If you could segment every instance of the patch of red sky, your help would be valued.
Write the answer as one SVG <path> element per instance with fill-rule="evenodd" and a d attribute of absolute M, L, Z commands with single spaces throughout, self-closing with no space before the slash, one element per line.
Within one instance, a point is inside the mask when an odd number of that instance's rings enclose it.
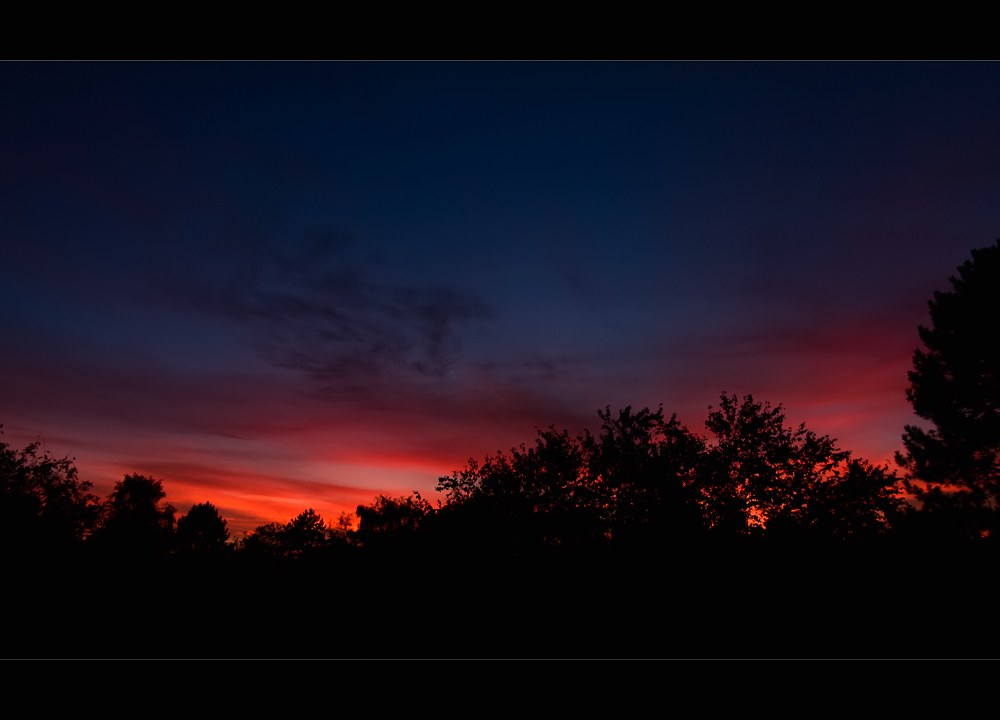
<path fill-rule="evenodd" d="M 678 351 L 662 353 L 664 370 L 657 375 L 636 358 L 631 366 L 608 364 L 584 378 L 553 385 L 472 370 L 439 387 L 392 382 L 370 395 L 332 394 L 282 376 L 189 376 L 154 366 L 120 369 L 82 364 L 61 372 L 26 372 L 14 382 L 0 384 L 11 404 L 3 441 L 21 448 L 40 433 L 55 456 L 75 455 L 80 473 L 103 498 L 126 473 L 138 473 L 163 479 L 168 501 L 183 515 L 197 502 L 213 502 L 236 534 L 265 523 L 287 521 L 310 506 L 330 522 L 381 494 L 400 496 L 415 490 L 434 502 L 437 479 L 463 467 L 470 457 L 478 459 L 536 439 L 535 427 L 600 432 L 597 408 L 662 407 L 702 436 L 709 405 L 717 406 L 720 391 L 784 405 L 788 425 L 804 422 L 813 432 L 837 438 L 839 447 L 877 464 L 891 463 L 905 425 L 916 420 L 904 395 L 920 318 L 863 318 L 829 325 L 752 334 L 733 338 L 693 339 Z"/>

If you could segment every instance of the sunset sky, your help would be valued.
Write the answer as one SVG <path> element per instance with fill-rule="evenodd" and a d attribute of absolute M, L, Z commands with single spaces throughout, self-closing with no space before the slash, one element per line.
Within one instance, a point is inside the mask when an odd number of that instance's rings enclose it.
<path fill-rule="evenodd" d="M 840 446 L 874 462 L 889 462 L 906 424 L 916 421 L 904 395 L 919 324 L 928 322 L 927 302 L 975 249 L 1000 238 L 1000 64 L 460 63 L 118 64 L 6 63 L 0 66 L 0 440 L 18 448 L 40 437 L 53 455 L 69 456 L 102 497 L 128 472 L 163 478 L 168 500 L 183 514 L 194 502 L 212 501 L 235 531 L 289 518 L 311 506 L 329 519 L 383 494 L 419 492 L 432 501 L 438 477 L 535 437 L 536 426 L 598 430 L 597 408 L 660 406 L 698 433 L 722 390 L 785 405 L 788 421 L 840 439 Z"/>

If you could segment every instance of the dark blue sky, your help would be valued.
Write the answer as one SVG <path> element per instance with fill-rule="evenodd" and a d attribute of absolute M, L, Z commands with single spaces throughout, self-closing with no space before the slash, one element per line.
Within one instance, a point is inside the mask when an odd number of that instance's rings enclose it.
<path fill-rule="evenodd" d="M 597 429 L 597 407 L 663 406 L 697 432 L 722 389 L 785 404 L 789 420 L 838 437 L 844 447 L 878 462 L 889 459 L 911 414 L 903 390 L 927 301 L 976 247 L 991 245 L 1000 231 L 1000 65 L 983 63 L 450 63 L 114 64 L 7 63 L 0 66 L 0 323 L 0 416 L 7 443 L 24 444 L 40 434 L 54 453 L 75 455 L 82 474 L 104 492 L 127 471 L 161 476 L 174 504 L 210 500 L 245 528 L 312 505 L 329 513 L 370 501 L 375 492 L 425 491 L 467 459 L 532 440 L 535 425 Z"/>

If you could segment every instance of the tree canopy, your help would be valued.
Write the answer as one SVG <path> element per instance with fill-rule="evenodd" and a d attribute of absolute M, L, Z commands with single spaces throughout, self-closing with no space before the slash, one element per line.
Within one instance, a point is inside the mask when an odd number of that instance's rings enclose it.
<path fill-rule="evenodd" d="M 187 551 L 216 552 L 226 548 L 229 537 L 229 533 L 226 527 L 227 521 L 220 516 L 215 506 L 207 502 L 194 505 L 189 512 L 178 520 L 176 532 L 178 549 Z"/>
<path fill-rule="evenodd" d="M 796 429 L 786 425 L 783 408 L 722 393 L 720 407 L 710 414 L 705 426 L 715 438 L 711 444 L 659 410 L 598 411 L 603 426 L 596 437 L 587 432 L 573 439 L 567 431 L 539 430 L 534 448 L 519 447 L 486 459 L 482 465 L 471 459 L 465 469 L 439 480 L 439 490 L 447 492 L 450 512 L 470 518 L 465 527 L 509 534 L 513 547 L 577 544 L 600 537 L 619 547 L 709 536 L 716 538 L 765 534 L 834 538 L 857 538 L 885 533 L 901 508 L 896 476 L 887 469 L 853 458 L 828 436 L 820 436 L 801 425 Z"/>
<path fill-rule="evenodd" d="M 696 483 L 706 450 L 705 440 L 690 432 L 673 414 L 667 421 L 661 408 L 654 412 L 646 408 L 634 413 L 630 406 L 613 415 L 609 406 L 597 413 L 602 422 L 601 433 L 595 438 L 586 430 L 583 439 L 583 449 L 587 465 L 587 482 L 612 537 L 633 533 L 647 536 L 650 526 L 672 535 L 698 531 L 704 527 L 696 499 Z"/>
<path fill-rule="evenodd" d="M 349 527 L 349 521 L 342 519 L 338 521 L 338 528 L 331 528 L 315 510 L 309 508 L 287 523 L 270 523 L 257 527 L 254 532 L 247 534 L 238 545 L 241 549 L 253 555 L 275 558 L 281 557 L 296 558 L 314 555 L 321 551 L 346 542 L 347 538 L 347 531 L 344 527 Z"/>
<path fill-rule="evenodd" d="M 371 505 L 361 505 L 356 508 L 359 519 L 359 528 L 356 534 L 361 543 L 371 546 L 384 546 L 388 543 L 398 542 L 400 538 L 411 538 L 422 526 L 425 519 L 433 512 L 430 503 L 420 497 L 419 492 L 407 497 L 394 498 L 384 495 L 377 495 Z"/>
<path fill-rule="evenodd" d="M 903 437 L 906 453 L 897 454 L 897 460 L 908 472 L 909 489 L 930 509 L 947 504 L 966 507 L 989 523 L 994 521 L 1000 478 L 1000 297 L 1000 246 L 996 245 L 972 251 L 972 258 L 958 268 L 958 276 L 949 278 L 953 289 L 947 292 L 936 291 L 929 305 L 932 326 L 919 328 L 919 336 L 926 349 L 915 351 L 907 396 L 917 415 L 935 426 L 930 430 L 907 424 Z"/>
<path fill-rule="evenodd" d="M 175 508 L 169 504 L 160 504 L 165 497 L 161 480 L 137 474 L 129 474 L 117 483 L 103 506 L 103 518 L 99 535 L 102 540 L 124 550 L 132 552 L 161 551 L 171 546 L 175 529 Z"/>
<path fill-rule="evenodd" d="M 49 546 L 81 541 L 93 531 L 100 514 L 99 498 L 89 492 L 92 483 L 79 480 L 77 470 L 69 458 L 55 459 L 46 451 L 39 454 L 40 442 L 34 442 L 20 451 L 12 450 L 7 443 L 0 443 L 0 526 L 6 538 L 5 546 L 15 545 L 23 547 Z"/>
<path fill-rule="evenodd" d="M 742 399 L 722 393 L 720 407 L 709 415 L 706 426 L 716 437 L 716 444 L 706 456 L 707 466 L 701 481 L 702 500 L 710 525 L 742 534 L 763 531 L 841 537 L 877 534 L 886 531 L 901 502 L 896 485 L 896 477 L 884 467 L 874 466 L 862 460 L 851 460 L 850 453 L 839 449 L 829 436 L 819 436 L 801 424 L 796 430 L 786 425 L 782 405 L 772 408 L 769 403 L 756 403 L 750 394 Z"/>

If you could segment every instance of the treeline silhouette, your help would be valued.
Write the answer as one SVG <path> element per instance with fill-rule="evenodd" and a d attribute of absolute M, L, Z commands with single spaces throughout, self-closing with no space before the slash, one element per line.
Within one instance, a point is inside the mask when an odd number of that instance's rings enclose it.
<path fill-rule="evenodd" d="M 158 478 L 126 475 L 102 501 L 67 458 L 57 460 L 34 443 L 19 451 L 0 442 L 0 525 L 9 617 L 48 617 L 9 645 L 12 656 L 248 656 L 438 656 L 549 655 L 553 656 L 992 655 L 992 646 L 974 627 L 958 634 L 939 609 L 973 604 L 991 591 L 1000 533 L 996 500 L 1000 476 L 1000 356 L 985 338 L 1000 338 L 1000 247 L 973 251 L 949 293 L 937 293 L 930 305 L 933 329 L 919 328 L 926 350 L 915 352 L 909 397 L 917 414 L 935 424 L 935 430 L 907 426 L 901 476 L 839 448 L 833 439 L 786 423 L 783 407 L 723 393 L 704 423 L 710 440 L 659 410 L 600 410 L 598 432 L 540 429 L 534 442 L 469 464 L 438 482 L 441 500 L 379 495 L 368 505 L 329 524 L 311 508 L 286 523 L 269 523 L 234 539 L 214 505 L 200 502 L 179 519 Z M 134 630 L 155 620 L 187 633 L 175 646 Z M 894 613 L 911 606 L 924 609 L 911 632 L 894 631 Z M 98 621 L 87 624 L 64 610 L 66 598 L 85 599 Z"/>
<path fill-rule="evenodd" d="M 903 502 L 903 483 L 889 468 L 854 458 L 827 436 L 787 425 L 782 407 L 724 394 L 704 424 L 716 439 L 711 443 L 660 410 L 598 410 L 602 424 L 598 434 L 539 429 L 534 445 L 496 454 L 439 480 L 438 488 L 445 496 L 434 505 L 415 493 L 408 497 L 377 496 L 371 504 L 357 507 L 358 527 L 346 512 L 329 525 L 311 507 L 286 523 L 267 523 L 237 539 L 230 538 L 227 522 L 210 502 L 199 503 L 178 519 L 160 480 L 136 474 L 126 475 L 102 502 L 68 459 L 55 459 L 34 443 L 19 452 L 0 442 L 4 548 L 22 555 L 69 551 L 74 545 L 105 556 L 220 557 L 230 553 L 265 562 L 301 560 L 347 550 L 403 554 L 438 546 L 461 548 L 479 556 L 508 557 L 655 551 L 682 543 L 688 546 L 765 540 L 776 543 L 854 543 L 879 541 L 891 536 L 992 540 L 991 532 L 943 521 L 944 514 Z"/>
<path fill-rule="evenodd" d="M 158 479 L 128 474 L 102 502 L 67 459 L 56 460 L 33 444 L 18 452 L 0 443 L 6 576 L 16 591 L 15 612 L 57 618 L 8 646 L 14 656 L 641 656 L 869 655 L 895 602 L 982 591 L 962 570 L 992 559 L 993 535 L 957 532 L 951 516 L 903 502 L 900 481 L 889 469 L 853 458 L 828 437 L 786 425 L 782 408 L 724 394 L 706 422 L 712 444 L 660 411 L 601 410 L 599 433 L 540 430 L 534 444 L 484 459 L 438 480 L 444 498 L 433 505 L 419 495 L 385 497 L 357 508 L 358 526 L 347 512 L 329 524 L 311 508 L 286 523 L 269 523 L 234 539 L 212 503 L 200 503 L 178 518 Z M 153 620 L 189 633 L 176 647 L 131 629 Z M 86 599 L 97 623 L 68 618 L 58 611 L 68 598 Z M 920 643 L 894 642 L 880 654 L 924 654 L 927 628 Z M 751 643 L 744 641 L 747 613 L 771 628 Z M 423 617 L 428 629 L 414 636 L 404 627 L 412 617 Z M 796 623 L 826 634 L 802 638 L 791 629 Z M 873 601 L 886 609 L 875 614 L 857 612 Z"/>

